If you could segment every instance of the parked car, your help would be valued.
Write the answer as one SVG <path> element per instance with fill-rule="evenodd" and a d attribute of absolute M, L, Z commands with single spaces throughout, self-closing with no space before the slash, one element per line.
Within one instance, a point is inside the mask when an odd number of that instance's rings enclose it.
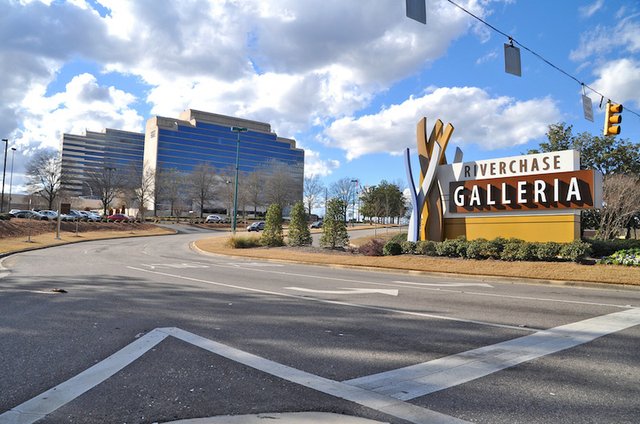
<path fill-rule="evenodd" d="M 120 222 L 128 222 L 130 219 L 130 217 L 126 215 L 122 214 L 114 214 L 107 216 L 107 218 L 109 221 Z"/>
<path fill-rule="evenodd" d="M 58 214 L 56 211 L 48 210 L 42 210 L 38 212 L 43 215 L 50 221 L 55 220 L 58 218 Z"/>
<path fill-rule="evenodd" d="M 14 217 L 19 218 L 23 218 L 37 220 L 47 220 L 48 218 L 38 212 L 29 210 L 21 210 L 13 214 Z"/>
<path fill-rule="evenodd" d="M 78 211 L 82 216 L 86 218 L 87 222 L 88 221 L 96 222 L 101 220 L 101 218 L 99 215 L 92 212 L 86 211 Z"/>
<path fill-rule="evenodd" d="M 246 227 L 248 232 L 254 231 L 259 232 L 260 230 L 264 230 L 265 224 L 265 222 L 263 221 L 257 221 Z"/>
<path fill-rule="evenodd" d="M 20 209 L 12 209 L 7 213 L 13 217 L 15 217 L 15 214 L 21 211 Z"/>
<path fill-rule="evenodd" d="M 87 217 L 83 215 L 80 211 L 74 210 L 70 210 L 68 214 L 62 214 L 61 216 L 61 220 L 66 221 L 87 221 Z"/>
<path fill-rule="evenodd" d="M 321 220 L 320 220 L 313 222 L 310 226 L 310 228 L 322 228 L 323 221 Z"/>
<path fill-rule="evenodd" d="M 211 214 L 213 215 L 208 215 L 205 220 L 205 223 L 225 223 L 227 222 L 227 218 L 226 217 L 222 217 L 219 215 Z"/>

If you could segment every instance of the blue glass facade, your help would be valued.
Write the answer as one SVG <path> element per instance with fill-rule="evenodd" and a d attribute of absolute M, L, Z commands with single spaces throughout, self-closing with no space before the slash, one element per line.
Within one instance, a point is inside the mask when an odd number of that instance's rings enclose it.
<path fill-rule="evenodd" d="M 92 173 L 100 172 L 105 167 L 115 168 L 116 172 L 131 172 L 130 170 L 135 168 L 140 170 L 140 179 L 144 152 L 144 133 L 139 133 L 105 128 L 104 132 L 94 132 L 88 131 L 83 135 L 64 134 L 62 145 L 62 164 L 63 184 L 62 189 L 69 195 L 73 197 L 93 197 L 88 177 Z"/>
<path fill-rule="evenodd" d="M 143 168 L 154 171 L 156 176 L 165 171 L 174 169 L 186 175 L 190 174 L 198 165 L 207 164 L 214 168 L 214 172 L 228 179 L 235 171 L 237 140 L 239 133 L 239 172 L 244 175 L 257 171 L 268 172 L 273 163 L 282 164 L 294 182 L 291 192 L 294 199 L 302 200 L 304 165 L 304 150 L 296 148 L 295 140 L 278 137 L 271 129 L 270 124 L 188 109 L 177 118 L 155 117 L 148 120 L 144 133 L 107 129 L 102 132 L 87 132 L 83 135 L 64 134 L 62 148 L 62 170 L 64 178 L 63 190 L 72 197 L 93 197 L 89 178 L 92 173 L 98 173 L 106 167 L 115 168 L 117 172 L 130 172 L 134 169 L 139 171 L 141 181 Z M 237 133 L 231 130 L 233 126 L 247 128 L 246 132 Z M 149 208 L 156 206 L 155 201 Z"/>
<path fill-rule="evenodd" d="M 281 138 L 272 132 L 269 124 L 192 110 L 187 110 L 177 119 L 162 117 L 154 117 L 148 121 L 146 131 L 144 164 L 156 170 L 156 175 L 170 169 L 175 169 L 185 174 L 189 174 L 199 164 L 207 163 L 218 171 L 227 173 L 235 169 L 237 142 L 239 133 L 239 172 L 246 173 L 268 169 L 268 164 L 274 161 L 284 163 L 299 188 L 299 197 L 302 201 L 302 194 L 304 167 L 304 150 L 295 148 L 295 140 Z M 231 130 L 234 125 L 248 130 L 238 133 Z"/>

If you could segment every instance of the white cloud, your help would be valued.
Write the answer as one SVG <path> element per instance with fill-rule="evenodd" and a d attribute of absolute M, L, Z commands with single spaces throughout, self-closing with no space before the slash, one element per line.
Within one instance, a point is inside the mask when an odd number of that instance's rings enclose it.
<path fill-rule="evenodd" d="M 325 130 L 326 144 L 343 149 L 349 160 L 371 153 L 385 153 L 398 154 L 407 147 L 415 148 L 415 130 L 418 120 L 423 116 L 427 116 L 430 128 L 436 117 L 453 124 L 456 129 L 451 140 L 460 146 L 474 144 L 488 150 L 524 144 L 545 134 L 549 124 L 555 122 L 560 113 L 554 102 L 548 98 L 520 101 L 507 97 L 491 98 L 486 91 L 475 87 L 453 87 L 451 88 L 439 88 L 421 97 L 409 99 L 402 103 L 387 108 L 374 115 L 363 116 L 359 118 L 347 117 L 335 121 Z"/>
<path fill-rule="evenodd" d="M 597 0 L 591 4 L 585 6 L 579 7 L 579 11 L 581 15 L 582 16 L 587 18 L 592 16 L 602 8 L 604 4 L 604 0 Z"/>
<path fill-rule="evenodd" d="M 100 86 L 94 76 L 90 74 L 82 74 L 73 78 L 66 86 L 66 90 L 48 97 L 43 95 L 41 88 L 36 88 L 27 94 L 24 102 L 20 107 L 23 111 L 23 127 L 16 138 L 16 143 L 27 151 L 30 143 L 32 148 L 43 148 L 48 147 L 59 148 L 63 133 L 83 133 L 86 129 L 97 131 L 107 128 L 113 128 L 139 132 L 142 128 L 143 119 L 131 106 L 136 100 L 133 95 L 112 87 Z"/>
<path fill-rule="evenodd" d="M 330 159 L 321 159 L 320 154 L 317 152 L 310 149 L 305 149 L 305 177 L 317 175 L 324 177 L 332 174 L 332 172 L 340 167 L 340 163 L 338 160 Z"/>
<path fill-rule="evenodd" d="M 570 58 L 575 61 L 582 61 L 594 56 L 598 58 L 613 52 L 622 53 L 636 53 L 640 51 L 640 22 L 636 20 L 637 16 L 632 16 L 623 19 L 613 27 L 597 26 L 592 30 L 581 35 L 579 47 L 570 53 Z"/>
<path fill-rule="evenodd" d="M 590 85 L 600 92 L 605 94 L 615 102 L 623 103 L 629 101 L 633 101 L 636 105 L 640 105 L 640 61 L 629 59 L 622 59 L 614 61 L 608 62 L 596 70 L 597 79 L 593 82 Z"/>

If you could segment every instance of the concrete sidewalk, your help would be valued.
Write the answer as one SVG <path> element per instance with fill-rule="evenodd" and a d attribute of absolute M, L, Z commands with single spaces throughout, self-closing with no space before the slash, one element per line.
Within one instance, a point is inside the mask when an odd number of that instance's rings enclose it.
<path fill-rule="evenodd" d="M 264 413 L 253 415 L 221 416 L 174 421 L 164 424 L 262 424 L 269 423 L 288 424 L 378 424 L 383 422 L 351 416 L 331 413 L 313 412 L 299 412 L 295 413 Z"/>

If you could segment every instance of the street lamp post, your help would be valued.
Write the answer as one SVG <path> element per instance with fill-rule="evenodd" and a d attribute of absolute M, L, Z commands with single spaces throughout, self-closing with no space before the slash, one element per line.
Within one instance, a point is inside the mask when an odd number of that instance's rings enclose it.
<path fill-rule="evenodd" d="M 356 203 L 357 195 L 359 180 L 357 179 L 352 179 L 351 182 L 354 183 L 355 183 L 355 188 L 353 198 L 353 214 L 354 224 L 353 224 L 355 227 L 355 222 L 357 222 L 356 213 Z"/>
<path fill-rule="evenodd" d="M 237 138 L 235 170 L 234 198 L 234 202 L 232 222 L 232 233 L 235 237 L 237 222 L 237 214 L 238 192 L 238 186 L 239 164 L 240 135 L 241 132 L 247 132 L 248 128 L 232 126 L 230 130 L 237 133 Z"/>
<path fill-rule="evenodd" d="M 7 158 L 8 138 L 7 140 L 6 138 L 1 140 L 5 142 L 4 153 L 4 163 L 3 167 L 2 186 L 0 200 L 0 213 L 5 211 L 4 210 L 4 194 L 5 182 L 6 166 Z"/>
<path fill-rule="evenodd" d="M 12 194 L 12 183 L 13 171 L 14 159 L 16 148 L 17 147 L 13 147 L 11 148 L 12 154 L 11 158 L 10 175 L 10 180 L 9 197 L 8 208 L 7 208 L 10 212 L 11 208 Z"/>

